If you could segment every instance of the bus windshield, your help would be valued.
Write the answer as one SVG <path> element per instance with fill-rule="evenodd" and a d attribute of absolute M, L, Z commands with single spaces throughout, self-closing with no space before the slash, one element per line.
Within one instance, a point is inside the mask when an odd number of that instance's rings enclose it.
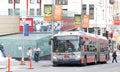
<path fill-rule="evenodd" d="M 80 51 L 79 44 L 79 39 L 78 38 L 80 37 L 76 36 L 57 36 L 53 38 L 53 52 L 59 53 L 64 52 L 75 52 Z"/>

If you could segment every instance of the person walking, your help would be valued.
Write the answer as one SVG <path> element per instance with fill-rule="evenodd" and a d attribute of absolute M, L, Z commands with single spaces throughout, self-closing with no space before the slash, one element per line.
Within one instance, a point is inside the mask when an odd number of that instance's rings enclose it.
<path fill-rule="evenodd" d="M 41 51 L 39 47 L 37 46 L 34 50 L 34 58 L 35 62 L 38 62 L 39 60 L 40 51 Z"/>
<path fill-rule="evenodd" d="M 115 50 L 112 55 L 113 58 L 112 63 L 114 63 L 114 59 L 115 60 L 117 64 L 117 58 L 116 60 L 117 55 Z"/>
<path fill-rule="evenodd" d="M 5 50 L 2 44 L 0 44 L 0 49 L 3 55 L 3 57 L 6 57 Z"/>

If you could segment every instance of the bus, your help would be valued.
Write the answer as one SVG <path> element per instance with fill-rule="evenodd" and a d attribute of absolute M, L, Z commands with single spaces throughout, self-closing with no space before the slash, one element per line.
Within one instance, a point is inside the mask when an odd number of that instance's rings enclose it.
<path fill-rule="evenodd" d="M 51 45 L 52 49 L 52 58 L 51 56 L 53 64 L 53 65 L 68 64 L 80 64 L 87 65 L 89 63 L 96 63 L 94 64 L 100 63 L 102 62 L 107 63 L 107 62 L 110 58 L 108 46 L 108 41 L 106 37 L 100 36 L 95 34 L 85 33 L 87 32 L 73 31 L 64 31 L 66 32 L 61 32 L 57 34 L 53 35 L 53 36 L 50 41 L 52 46 Z"/>

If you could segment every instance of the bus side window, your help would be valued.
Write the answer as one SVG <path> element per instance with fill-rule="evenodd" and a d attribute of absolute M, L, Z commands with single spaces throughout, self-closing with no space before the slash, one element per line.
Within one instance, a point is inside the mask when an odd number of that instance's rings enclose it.
<path fill-rule="evenodd" d="M 94 44 L 93 47 L 94 48 L 93 51 L 96 52 L 97 50 L 96 46 Z"/>

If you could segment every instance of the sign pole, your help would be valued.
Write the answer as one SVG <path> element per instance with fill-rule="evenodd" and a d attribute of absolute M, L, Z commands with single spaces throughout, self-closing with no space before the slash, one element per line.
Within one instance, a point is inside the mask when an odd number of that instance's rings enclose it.
<path fill-rule="evenodd" d="M 52 0 L 52 37 L 53 39 L 54 31 L 54 0 Z M 53 51 L 52 46 L 51 44 L 51 61 L 54 61 L 52 59 L 53 55 Z M 51 42 L 52 44 L 54 43 L 52 42 Z"/>

